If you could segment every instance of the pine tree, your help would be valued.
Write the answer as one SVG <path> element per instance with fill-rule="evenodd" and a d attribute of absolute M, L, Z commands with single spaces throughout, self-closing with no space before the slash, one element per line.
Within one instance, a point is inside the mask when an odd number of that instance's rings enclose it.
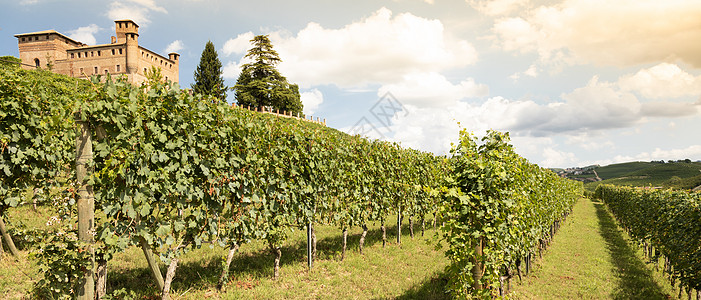
<path fill-rule="evenodd" d="M 300 98 L 299 89 L 298 85 L 288 83 L 287 79 L 276 69 L 276 65 L 281 62 L 279 55 L 274 49 L 267 35 L 258 35 L 251 40 L 253 46 L 247 53 L 245 57 L 253 61 L 243 65 L 241 73 L 234 88 L 237 103 L 241 105 L 257 107 L 263 106 L 270 107 L 284 111 L 295 113 L 301 113 L 303 108 Z"/>
<path fill-rule="evenodd" d="M 193 92 L 206 95 L 211 95 L 218 99 L 222 100 L 226 100 L 226 92 L 227 88 L 224 84 L 224 80 L 222 76 L 222 64 L 212 42 L 208 41 L 202 53 L 199 64 L 194 74 L 194 79 L 195 83 L 191 85 Z"/>

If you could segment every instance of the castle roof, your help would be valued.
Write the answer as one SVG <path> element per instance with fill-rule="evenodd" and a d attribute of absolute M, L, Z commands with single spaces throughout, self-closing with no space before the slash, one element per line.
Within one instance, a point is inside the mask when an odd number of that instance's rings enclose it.
<path fill-rule="evenodd" d="M 120 20 L 116 20 L 114 21 L 115 23 L 120 22 L 128 22 L 133 23 L 138 29 L 139 25 L 137 23 L 130 19 L 122 19 Z"/>
<path fill-rule="evenodd" d="M 45 34 L 56 34 L 68 40 L 77 44 L 82 44 L 84 43 L 75 40 L 61 33 L 54 30 L 46 30 L 42 31 L 33 32 L 27 33 L 17 34 L 13 35 L 18 38 L 21 37 L 25 36 L 29 36 Z"/>

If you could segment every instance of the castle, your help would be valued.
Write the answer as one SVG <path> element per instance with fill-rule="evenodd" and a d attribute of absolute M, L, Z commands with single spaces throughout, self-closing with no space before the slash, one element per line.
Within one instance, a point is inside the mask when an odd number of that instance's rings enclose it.
<path fill-rule="evenodd" d="M 88 78 L 92 75 L 99 74 L 126 75 L 129 82 L 139 84 L 146 81 L 146 73 L 153 66 L 161 69 L 161 73 L 165 79 L 175 82 L 179 82 L 179 53 L 169 53 L 167 58 L 138 45 L 138 25 L 131 20 L 116 20 L 115 25 L 116 36 L 111 36 L 111 43 L 92 46 L 81 43 L 53 30 L 42 31 L 15 35 L 18 40 L 19 56 L 25 68 L 30 69 L 29 65 L 39 68 L 50 68 L 53 72 L 79 78 Z"/>

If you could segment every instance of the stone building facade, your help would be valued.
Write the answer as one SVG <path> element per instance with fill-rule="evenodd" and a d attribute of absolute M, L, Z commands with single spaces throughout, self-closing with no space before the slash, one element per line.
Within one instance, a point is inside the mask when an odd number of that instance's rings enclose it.
<path fill-rule="evenodd" d="M 116 20 L 115 25 L 116 37 L 112 35 L 110 44 L 105 44 L 90 46 L 74 40 L 58 32 L 51 30 L 14 35 L 18 40 L 20 58 L 25 68 L 33 68 L 27 65 L 43 68 L 51 67 L 53 72 L 79 78 L 88 78 L 92 75 L 97 74 L 126 75 L 129 82 L 139 84 L 146 81 L 146 71 L 150 70 L 152 66 L 159 68 L 165 79 L 175 82 L 179 82 L 179 53 L 169 53 L 168 58 L 138 45 L 138 25 L 130 20 Z"/>

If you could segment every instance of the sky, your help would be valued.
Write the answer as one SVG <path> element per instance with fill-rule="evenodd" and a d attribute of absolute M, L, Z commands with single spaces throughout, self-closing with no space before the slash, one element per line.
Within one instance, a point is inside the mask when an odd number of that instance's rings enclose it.
<path fill-rule="evenodd" d="M 509 132 L 516 151 L 531 162 L 546 167 L 570 167 L 635 161 L 701 159 L 701 0 L 366 0 L 272 1 L 136 0 L 112 1 L 0 0 L 0 55 L 19 56 L 15 34 L 53 29 L 89 45 L 109 43 L 114 31 L 114 19 L 132 19 L 140 25 L 140 45 L 164 55 L 170 52 L 180 53 L 180 87 L 189 88 L 206 41 L 213 41 L 223 66 L 223 76 L 228 86 L 234 86 L 252 37 L 266 33 L 282 60 L 277 69 L 291 82 L 299 85 L 305 113 L 325 119 L 330 127 L 367 137 L 399 142 L 402 146 L 446 155 L 463 127 L 481 137 L 490 129 Z M 232 92 L 227 101 L 236 102 Z"/>

